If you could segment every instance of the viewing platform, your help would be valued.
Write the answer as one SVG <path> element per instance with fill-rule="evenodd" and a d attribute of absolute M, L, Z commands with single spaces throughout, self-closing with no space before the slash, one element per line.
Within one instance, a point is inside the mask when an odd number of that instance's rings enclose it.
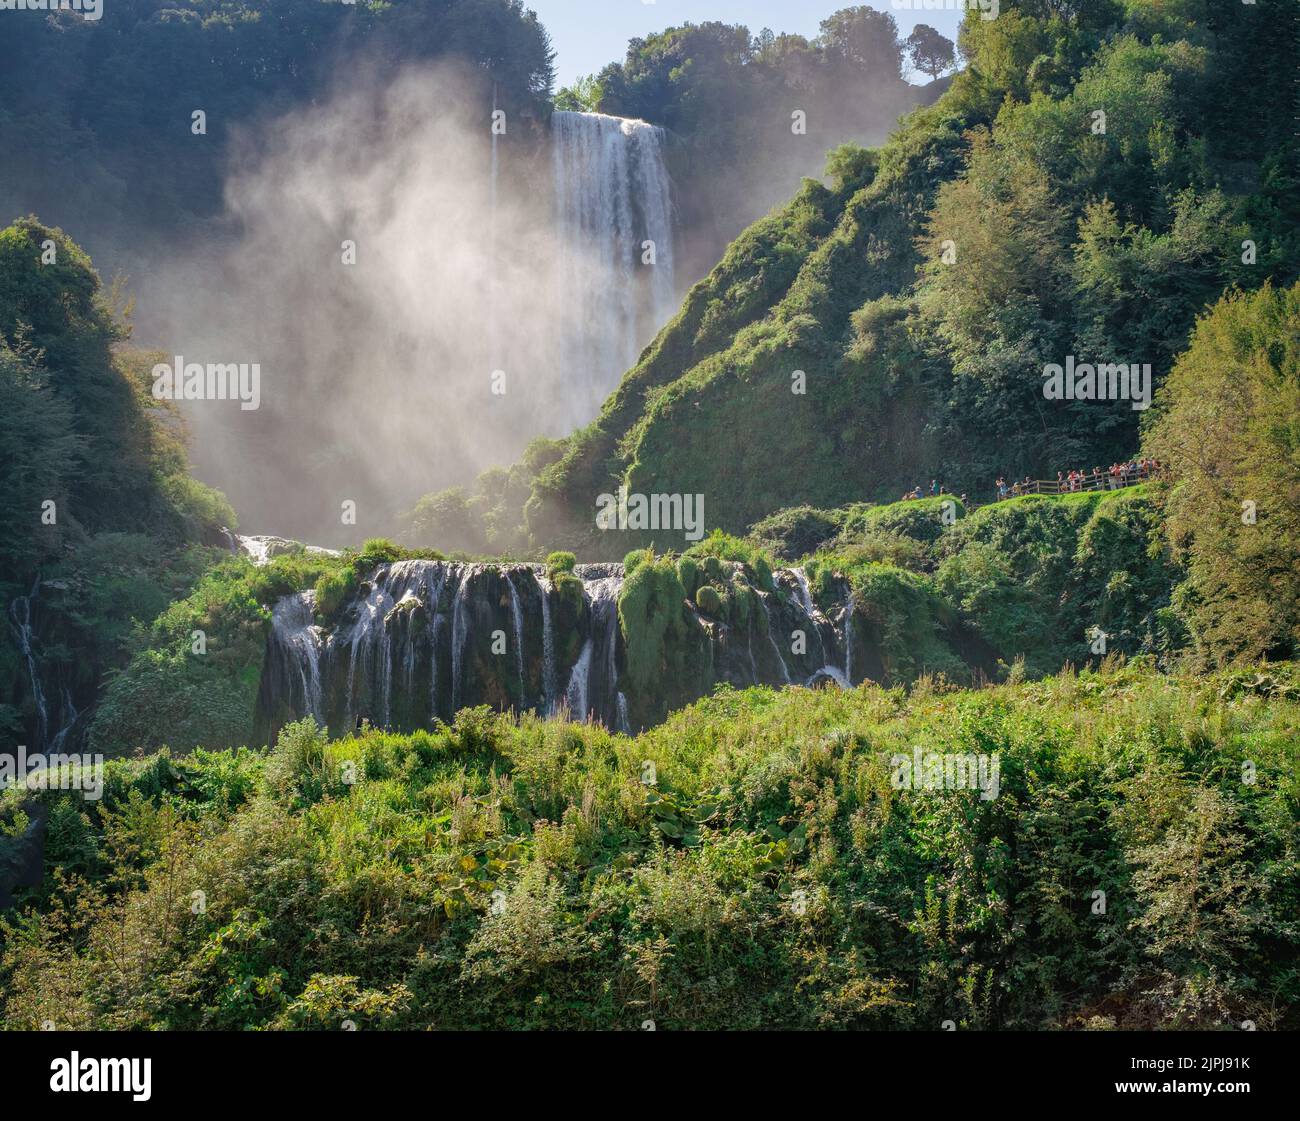
<path fill-rule="evenodd" d="M 1078 475 L 1071 478 L 1040 480 L 1027 479 L 1008 485 L 1004 493 L 996 487 L 993 502 L 1030 494 L 1056 495 L 1099 491 L 1118 490 L 1165 477 L 1163 468 L 1150 469 L 1145 466 L 1112 474 L 1108 471 Z"/>

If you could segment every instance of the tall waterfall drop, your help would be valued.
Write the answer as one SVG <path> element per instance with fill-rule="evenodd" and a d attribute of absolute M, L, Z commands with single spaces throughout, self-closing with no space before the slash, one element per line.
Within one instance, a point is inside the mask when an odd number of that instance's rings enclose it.
<path fill-rule="evenodd" d="M 671 186 L 664 158 L 664 130 L 645 122 L 593 113 L 557 111 L 552 116 L 554 178 L 557 226 L 561 239 L 560 293 L 570 314 L 560 360 L 584 406 L 598 405 L 635 361 L 641 349 L 675 311 Z M 653 264 L 645 263 L 649 242 L 653 244 Z"/>

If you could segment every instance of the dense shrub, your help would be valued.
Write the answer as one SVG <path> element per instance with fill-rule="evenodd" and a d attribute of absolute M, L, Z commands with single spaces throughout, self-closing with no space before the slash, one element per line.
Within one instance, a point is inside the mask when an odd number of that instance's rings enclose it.
<path fill-rule="evenodd" d="M 552 578 L 561 573 L 572 574 L 576 563 L 576 558 L 573 553 L 562 551 L 551 552 L 546 561 L 547 575 Z"/>
<path fill-rule="evenodd" d="M 710 662 L 708 645 L 686 603 L 686 593 L 672 558 L 645 558 L 626 579 L 618 603 L 620 626 L 625 646 L 627 675 L 634 727 L 660 721 L 668 712 L 705 692 L 710 682 Z"/>
<path fill-rule="evenodd" d="M 926 681 L 911 690 L 721 692 L 632 740 L 592 726 L 466 711 L 454 726 L 402 736 L 373 731 L 330 743 L 308 722 L 287 728 L 271 753 L 209 752 L 110 763 L 98 804 L 56 790 L 39 796 L 51 808 L 47 880 L 0 929 L 0 1027 L 31 1030 L 47 1019 L 65 1028 L 337 1028 L 345 1018 L 369 1028 L 678 1028 L 867 1028 L 931 1030 L 945 1019 L 967 1029 L 1099 1028 L 1296 1028 L 1300 956 L 1296 742 L 1300 742 L 1300 680 L 1294 665 L 1271 666 L 1267 696 L 1242 678 L 1176 680 L 1112 660 L 1100 671 L 966 693 Z M 914 790 L 897 783 L 899 763 L 915 750 L 996 757 L 981 789 Z M 0 834 L 19 823 L 17 797 L 0 800 Z M 174 905 L 202 889 L 204 911 Z"/>

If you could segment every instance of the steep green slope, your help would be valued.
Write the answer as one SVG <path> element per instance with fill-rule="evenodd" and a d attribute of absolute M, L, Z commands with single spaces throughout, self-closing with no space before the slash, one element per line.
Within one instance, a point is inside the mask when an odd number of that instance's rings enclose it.
<path fill-rule="evenodd" d="M 565 441 L 563 457 L 540 472 L 527 507 L 528 520 L 539 540 L 581 539 L 589 531 L 596 496 L 610 482 L 610 465 L 621 458 L 620 448 L 641 416 L 646 404 L 675 383 L 684 370 L 715 366 L 723 360 L 737 337 L 752 329 L 772 305 L 786 294 L 812 252 L 833 229 L 845 197 L 810 181 L 790 204 L 754 225 L 736 240 L 710 275 L 690 290 L 678 315 L 655 339 L 604 406 L 597 420 Z"/>
<path fill-rule="evenodd" d="M 703 356 L 681 347 L 674 337 L 690 324 L 679 319 L 668 326 L 593 425 L 572 440 L 565 458 L 538 478 L 527 511 L 530 532 L 545 541 L 571 533 L 588 549 L 600 549 L 591 532 L 595 495 L 624 481 L 636 492 L 704 493 L 711 525 L 737 532 L 779 506 L 805 502 L 834 505 L 865 494 L 860 452 L 890 418 L 900 425 L 920 411 L 902 403 L 891 418 L 869 408 L 872 390 L 862 371 L 827 369 L 864 291 L 874 298 L 905 285 L 916 265 L 911 223 L 925 210 L 927 183 L 914 165 L 949 161 L 956 170 L 957 132 L 934 135 L 918 131 L 916 157 L 885 159 L 869 185 L 849 180 L 832 193 L 811 182 L 791 205 L 767 221 L 767 229 L 798 226 L 806 206 L 815 199 L 828 209 L 831 228 L 803 225 L 817 240 L 799 240 L 782 264 L 797 265 L 797 274 L 775 289 L 765 274 L 743 275 L 747 254 L 729 252 L 719 275 L 694 288 L 688 303 L 725 302 L 737 288 L 746 296 L 745 317 L 737 322 L 721 308 L 695 312 L 731 329 Z M 792 394 L 795 370 L 806 371 L 806 393 Z M 800 409 L 820 411 L 823 417 L 807 425 Z M 672 364 L 646 367 L 661 352 Z"/>
<path fill-rule="evenodd" d="M 128 331 L 85 254 L 62 232 L 31 218 L 0 230 L 0 531 L 0 607 L 7 619 L 0 629 L 0 750 L 22 743 L 38 751 L 63 728 L 85 730 L 79 718 L 95 699 L 103 672 L 124 662 L 137 640 L 137 631 L 188 590 L 211 559 L 222 526 L 234 526 L 234 515 L 222 496 L 189 476 L 184 427 L 171 403 L 150 397 L 150 356 L 123 347 Z"/>
<path fill-rule="evenodd" d="M 968 17 L 962 36 L 968 67 L 935 105 L 912 114 L 883 148 L 873 153 L 835 153 L 836 188 L 813 185 L 744 236 L 642 357 L 594 423 L 569 439 L 559 460 L 535 471 L 525 512 L 487 500 L 498 532 L 498 547 L 571 545 L 585 557 L 616 557 L 633 544 L 682 545 L 680 533 L 598 534 L 593 524 L 598 496 L 625 484 L 635 493 L 704 494 L 708 525 L 738 533 L 781 508 L 890 499 L 922 478 L 939 477 L 955 492 L 985 493 L 997 473 L 1040 476 L 1130 457 L 1137 448 L 1142 411 L 1128 401 L 1046 400 L 1043 391 L 1046 365 L 1068 360 L 1149 367 L 1153 388 L 1163 382 L 1199 314 L 1228 288 L 1290 283 L 1300 255 L 1297 147 L 1265 77 L 1287 91 L 1300 64 L 1294 0 L 1223 6 L 1202 0 L 1168 4 L 1022 0 L 990 22 Z M 1247 58 L 1260 65 L 1262 80 L 1241 83 Z"/>

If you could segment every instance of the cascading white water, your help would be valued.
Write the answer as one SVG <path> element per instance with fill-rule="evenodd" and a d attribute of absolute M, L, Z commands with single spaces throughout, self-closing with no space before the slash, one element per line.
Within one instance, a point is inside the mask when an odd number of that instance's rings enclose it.
<path fill-rule="evenodd" d="M 647 704 L 647 694 L 621 690 L 619 599 L 625 579 L 621 564 L 577 565 L 573 573 L 583 585 L 581 609 L 554 587 L 539 564 L 490 565 L 427 560 L 404 560 L 378 566 L 350 601 L 331 610 L 329 622 L 317 624 L 313 593 L 290 595 L 276 605 L 259 699 L 262 726 L 271 739 L 286 720 L 310 714 L 331 727 L 351 732 L 360 716 L 390 728 L 408 729 L 454 718 L 458 709 L 485 704 L 552 715 L 564 708 L 571 719 L 598 721 L 613 729 L 630 732 Z M 832 681 L 849 688 L 855 675 L 853 596 L 842 578 L 836 580 L 841 597 L 832 621 L 817 605 L 802 570 L 774 572 L 775 588 L 758 593 L 759 609 L 744 623 L 700 616 L 681 650 L 687 659 L 705 654 L 696 643 L 706 642 L 710 669 L 700 687 L 721 681 L 739 687 Z M 512 635 L 514 657 L 502 661 L 495 641 L 501 633 Z M 15 625 L 24 624 L 23 604 L 11 609 Z"/>
<path fill-rule="evenodd" d="M 810 591 L 810 587 L 805 569 L 801 566 L 790 570 L 797 583 L 802 607 L 805 613 L 809 618 L 813 617 L 815 610 Z"/>
<path fill-rule="evenodd" d="M 766 634 L 781 670 L 783 682 L 787 684 L 791 683 L 791 679 L 788 666 L 781 648 L 772 633 L 772 626 L 771 613 L 767 603 L 767 599 L 765 595 L 760 600 L 764 616 Z"/>
<path fill-rule="evenodd" d="M 623 582 L 623 576 L 616 576 L 599 578 L 586 583 L 585 589 L 592 607 L 593 629 L 603 626 L 607 679 L 611 689 L 617 681 L 616 654 L 616 640 L 618 628 L 618 612 L 617 603 Z"/>
<path fill-rule="evenodd" d="M 452 616 L 452 703 L 453 711 L 458 708 L 461 692 L 463 650 L 468 631 L 468 625 L 465 614 L 466 608 L 465 600 L 467 588 L 473 572 L 472 567 L 467 565 L 464 570 L 454 598 Z"/>
<path fill-rule="evenodd" d="M 844 633 L 845 661 L 844 672 L 845 678 L 848 682 L 852 682 L 853 615 L 855 608 L 855 598 L 850 590 L 847 600 L 845 612 Z"/>
<path fill-rule="evenodd" d="M 315 594 L 312 590 L 281 598 L 272 611 L 272 632 L 277 640 L 297 655 L 296 661 L 301 685 L 303 702 L 306 712 L 321 721 L 323 715 L 323 701 L 320 670 L 321 628 L 315 624 L 314 612 Z"/>
<path fill-rule="evenodd" d="M 226 529 L 225 533 L 231 545 L 231 551 L 239 555 L 246 555 L 255 566 L 261 567 L 270 563 L 275 557 L 300 550 L 313 555 L 339 556 L 339 550 L 301 543 L 273 535 L 235 535 Z"/>
<path fill-rule="evenodd" d="M 588 702 L 588 688 L 593 649 L 593 641 L 589 638 L 585 641 L 571 674 L 565 694 L 565 703 L 569 709 L 570 717 L 583 721 L 586 717 Z"/>
<path fill-rule="evenodd" d="M 584 597 L 590 612 L 590 636 L 586 639 L 570 675 L 563 699 L 572 719 L 583 720 L 598 713 L 592 711 L 602 707 L 601 699 L 613 696 L 617 705 L 617 673 L 618 599 L 623 583 L 623 573 L 609 574 L 605 566 L 581 566 L 577 571 L 583 581 Z M 593 696 L 593 684 L 597 692 Z"/>
<path fill-rule="evenodd" d="M 543 700 L 542 711 L 547 714 L 551 714 L 556 700 L 556 675 L 554 641 L 549 600 L 553 587 L 548 579 L 538 579 L 542 591 L 541 600 L 541 610 L 543 626 Z"/>
<path fill-rule="evenodd" d="M 50 745 L 51 750 L 56 752 L 62 750 L 68 737 L 74 730 L 81 715 L 75 706 L 71 692 L 66 685 L 61 687 L 62 707 L 62 720 L 60 729 L 53 738 Z"/>
<path fill-rule="evenodd" d="M 348 698 L 355 696 L 355 685 L 356 671 L 359 660 L 364 670 L 371 664 L 376 643 L 383 640 L 385 632 L 383 622 L 393 604 L 386 587 L 386 582 L 377 575 L 373 586 L 358 608 L 357 617 L 351 633 L 348 684 Z M 347 720 L 349 725 L 356 714 L 349 709 L 347 713 Z M 390 673 L 391 666 L 386 663 L 385 668 Z"/>
<path fill-rule="evenodd" d="M 557 111 L 552 115 L 554 188 L 561 249 L 558 282 L 563 306 L 569 309 L 560 359 L 585 409 L 600 402 L 635 362 L 641 348 L 672 315 L 675 305 L 671 187 L 665 164 L 663 130 L 645 122 L 592 113 Z M 648 242 L 653 243 L 654 264 L 645 263 Z"/>
<path fill-rule="evenodd" d="M 821 625 L 825 620 L 817 608 L 812 598 L 809 583 L 805 569 L 801 566 L 791 569 L 791 574 L 796 581 L 801 607 L 812 628 L 822 653 L 822 661 L 826 662 L 826 644 L 822 636 Z"/>
<path fill-rule="evenodd" d="M 625 694 L 620 691 L 616 696 L 618 719 L 618 731 L 624 734 L 630 735 L 631 731 L 628 702 Z"/>
<path fill-rule="evenodd" d="M 45 746 L 49 724 L 47 703 L 41 681 L 38 662 L 32 646 L 33 632 L 31 621 L 31 603 L 39 594 L 40 578 L 38 574 L 29 595 L 17 597 L 10 605 L 10 618 L 22 654 L 27 666 L 37 720 L 35 748 L 41 751 Z"/>
<path fill-rule="evenodd" d="M 527 707 L 527 693 L 524 664 L 524 622 L 518 593 L 512 579 L 507 575 L 506 580 L 510 595 L 512 620 L 514 634 L 516 666 L 520 684 L 520 703 L 519 710 L 521 714 Z"/>
<path fill-rule="evenodd" d="M 431 712 L 437 712 L 438 672 L 438 637 L 442 616 L 437 610 L 447 579 L 447 569 L 443 566 L 437 566 L 431 569 L 426 585 L 430 609 L 428 613 L 428 641 L 430 664 L 430 681 L 429 708 Z"/>

